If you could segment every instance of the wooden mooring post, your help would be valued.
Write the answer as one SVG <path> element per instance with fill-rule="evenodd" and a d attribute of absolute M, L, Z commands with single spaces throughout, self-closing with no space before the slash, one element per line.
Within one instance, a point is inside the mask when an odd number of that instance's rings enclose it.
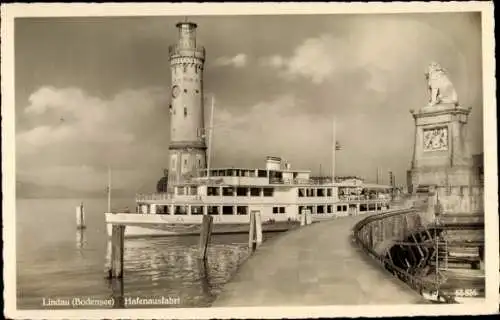
<path fill-rule="evenodd" d="M 312 223 L 312 218 L 311 211 L 308 209 L 302 209 L 302 211 L 300 217 L 300 226 L 303 226 L 308 225 Z"/>
<path fill-rule="evenodd" d="M 305 219 L 306 225 L 308 225 L 312 224 L 312 215 L 310 210 L 308 208 L 305 212 Z"/>
<path fill-rule="evenodd" d="M 108 249 L 106 265 L 106 272 L 108 278 L 123 278 L 124 260 L 124 243 L 125 225 L 112 225 L 112 233 L 111 238 L 108 243 Z"/>
<path fill-rule="evenodd" d="M 200 230 L 199 253 L 198 258 L 204 260 L 208 259 L 207 258 L 208 252 L 208 247 L 210 243 L 213 224 L 213 216 L 209 215 L 204 215 L 202 221 L 201 230 Z"/>
<path fill-rule="evenodd" d="M 252 250 L 256 250 L 261 244 L 263 240 L 262 227 L 261 213 L 258 211 L 251 211 L 250 216 L 249 239 L 249 246 Z"/>
<path fill-rule="evenodd" d="M 76 228 L 79 230 L 85 229 L 86 227 L 85 222 L 85 218 L 83 202 L 78 206 L 76 208 Z"/>

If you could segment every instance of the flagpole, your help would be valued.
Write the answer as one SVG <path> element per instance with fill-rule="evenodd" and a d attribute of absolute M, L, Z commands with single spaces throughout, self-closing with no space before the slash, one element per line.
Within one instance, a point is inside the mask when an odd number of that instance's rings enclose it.
<path fill-rule="evenodd" d="M 332 155 L 332 183 L 335 183 L 335 179 L 336 153 L 336 146 L 337 148 L 336 141 L 336 120 L 334 115 L 333 120 L 333 127 L 332 136 L 333 140 Z"/>
<path fill-rule="evenodd" d="M 208 146 L 207 165 L 207 182 L 208 182 L 210 175 L 211 158 L 212 140 L 213 125 L 214 111 L 214 99 L 215 101 L 214 95 L 212 95 L 211 110 L 209 129 Z"/>
<path fill-rule="evenodd" d="M 111 170 L 109 166 L 108 167 L 108 213 L 112 212 L 111 211 Z"/>

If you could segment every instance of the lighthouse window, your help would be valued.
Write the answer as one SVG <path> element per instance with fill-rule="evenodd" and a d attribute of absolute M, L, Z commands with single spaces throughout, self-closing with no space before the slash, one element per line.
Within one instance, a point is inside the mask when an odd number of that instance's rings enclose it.
<path fill-rule="evenodd" d="M 199 90 L 194 91 L 198 94 L 199 92 Z"/>
<path fill-rule="evenodd" d="M 187 93 L 187 89 L 184 89 L 184 93 Z"/>
<path fill-rule="evenodd" d="M 188 116 L 187 115 L 187 107 L 184 107 L 184 117 Z"/>

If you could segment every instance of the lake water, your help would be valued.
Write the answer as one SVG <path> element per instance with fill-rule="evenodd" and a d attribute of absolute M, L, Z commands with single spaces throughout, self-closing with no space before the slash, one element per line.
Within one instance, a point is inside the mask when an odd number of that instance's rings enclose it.
<path fill-rule="evenodd" d="M 197 259 L 197 246 L 199 240 L 197 236 L 183 236 L 142 239 L 127 239 L 125 245 L 124 264 L 124 279 L 111 281 L 105 278 L 104 268 L 107 245 L 107 239 L 104 216 L 107 205 L 107 199 L 18 199 L 17 204 L 16 224 L 17 228 L 17 301 L 19 309 L 69 308 L 73 306 L 47 306 L 48 302 L 59 299 L 63 301 L 79 298 L 86 301 L 93 300 L 104 300 L 114 298 L 114 307 L 202 307 L 209 306 L 220 292 L 222 287 L 234 274 L 238 267 L 249 255 L 247 234 L 213 236 L 206 265 Z M 75 209 L 84 200 L 87 228 L 82 232 L 76 230 Z M 163 298 L 162 302 L 150 301 L 144 305 L 124 305 L 116 302 L 125 298 Z M 113 199 L 113 207 L 120 208 L 126 207 L 135 208 L 134 200 Z M 96 303 L 90 303 L 86 307 L 97 308 Z M 266 240 L 277 234 L 266 234 Z M 107 309 L 112 306 L 100 306 Z"/>

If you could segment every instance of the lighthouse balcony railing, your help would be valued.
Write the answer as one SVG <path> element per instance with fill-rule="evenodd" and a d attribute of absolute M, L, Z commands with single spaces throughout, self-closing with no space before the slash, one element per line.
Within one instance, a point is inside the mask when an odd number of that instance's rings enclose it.
<path fill-rule="evenodd" d="M 204 47 L 186 48 L 180 47 L 177 45 L 173 45 L 169 46 L 169 54 L 171 55 L 194 56 L 204 57 L 205 55 L 205 49 Z"/>

